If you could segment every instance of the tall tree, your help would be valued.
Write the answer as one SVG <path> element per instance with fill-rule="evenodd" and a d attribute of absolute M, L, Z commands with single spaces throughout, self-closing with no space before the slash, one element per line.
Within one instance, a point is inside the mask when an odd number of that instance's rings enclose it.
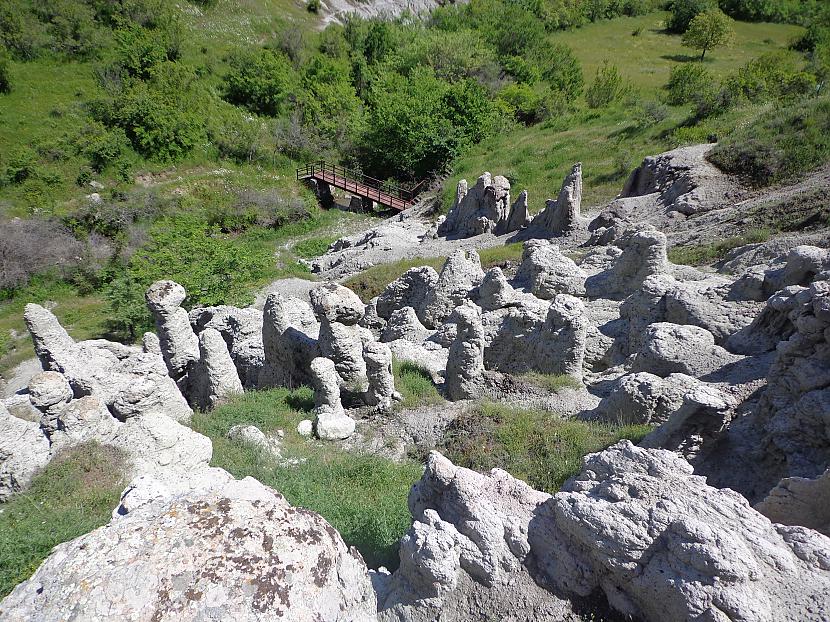
<path fill-rule="evenodd" d="M 732 26 L 733 20 L 718 9 L 712 9 L 695 15 L 682 37 L 682 44 L 702 51 L 700 59 L 702 61 L 707 51 L 717 46 L 724 45 L 730 41 L 734 34 Z"/>

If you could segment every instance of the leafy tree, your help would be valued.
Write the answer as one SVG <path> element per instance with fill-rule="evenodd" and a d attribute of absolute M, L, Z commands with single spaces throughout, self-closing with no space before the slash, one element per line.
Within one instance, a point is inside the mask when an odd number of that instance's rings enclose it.
<path fill-rule="evenodd" d="M 392 35 L 390 27 L 386 22 L 380 21 L 372 21 L 365 38 L 364 43 L 364 55 L 370 64 L 382 61 L 390 51 L 392 47 Z"/>
<path fill-rule="evenodd" d="M 718 4 L 716 0 L 672 0 L 668 7 L 670 15 L 666 23 L 666 28 L 669 32 L 676 33 L 684 33 L 688 28 L 692 20 L 700 13 L 717 8 Z"/>
<path fill-rule="evenodd" d="M 682 38 L 683 45 L 701 50 L 700 60 L 703 60 L 706 52 L 714 47 L 727 44 L 734 35 L 731 18 L 718 9 L 712 9 L 699 14 L 693 18 Z"/>
<path fill-rule="evenodd" d="M 594 81 L 589 87 L 586 93 L 586 100 L 589 108 L 600 108 L 611 104 L 622 99 L 628 91 L 628 87 L 624 83 L 623 79 L 617 67 L 606 60 L 600 68 L 598 68 Z"/>
<path fill-rule="evenodd" d="M 315 124 L 321 135 L 332 137 L 345 135 L 347 127 L 355 120 L 355 116 L 361 111 L 361 104 L 351 80 L 351 65 L 347 59 L 334 59 L 318 53 L 306 63 L 302 80 L 303 87 L 300 91 L 299 102 L 302 107 L 303 119 L 306 124 Z"/>
<path fill-rule="evenodd" d="M 231 69 L 225 78 L 225 97 L 229 102 L 244 106 L 253 112 L 271 116 L 279 116 L 289 111 L 299 88 L 299 81 L 293 66 L 288 57 L 281 53 L 270 49 L 262 49 L 257 53 L 236 55 L 230 60 Z"/>
<path fill-rule="evenodd" d="M 527 125 L 534 123 L 540 120 L 542 104 L 541 97 L 529 86 L 525 84 L 510 84 L 503 88 L 498 96 L 500 100 L 504 101 L 512 110 L 516 120 Z"/>

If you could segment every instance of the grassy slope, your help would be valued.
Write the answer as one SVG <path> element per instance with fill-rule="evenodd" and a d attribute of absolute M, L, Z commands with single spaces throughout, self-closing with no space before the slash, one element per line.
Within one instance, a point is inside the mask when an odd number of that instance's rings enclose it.
<path fill-rule="evenodd" d="M 212 465 L 224 468 L 237 477 L 252 476 L 282 493 L 292 504 L 306 507 L 321 514 L 340 532 L 347 544 L 356 545 L 370 566 L 397 567 L 397 543 L 411 522 L 406 503 L 409 488 L 421 475 L 422 467 L 414 462 L 397 463 L 375 456 L 350 454 L 339 449 L 333 444 L 304 439 L 295 431 L 299 422 L 310 417 L 313 401 L 310 389 L 302 388 L 295 391 L 280 389 L 250 392 L 209 413 L 195 415 L 193 422 L 194 429 L 212 438 L 214 448 Z M 304 459 L 301 464 L 294 466 L 281 466 L 248 446 L 226 439 L 231 425 L 252 424 L 267 432 L 284 430 L 283 457 Z"/>
<path fill-rule="evenodd" d="M 669 116 L 656 126 L 641 131 L 634 127 L 631 111 L 617 107 L 604 110 L 584 111 L 486 140 L 453 163 L 452 174 L 445 184 L 444 204 L 450 206 L 458 179 L 465 178 L 471 183 L 485 170 L 506 175 L 514 181 L 515 195 L 522 189 L 528 189 L 531 212 L 538 213 L 543 208 L 545 199 L 555 197 L 565 176 L 574 162 L 582 161 L 585 184 L 584 200 L 587 205 L 598 205 L 613 198 L 619 191 L 628 170 L 638 164 L 643 157 L 677 146 L 675 139 L 665 138 L 688 114 L 687 108 L 669 108 Z M 591 83 L 597 68 L 606 59 L 616 64 L 625 78 L 641 93 L 641 100 L 657 100 L 660 88 L 667 82 L 671 68 L 694 52 L 681 46 L 679 36 L 663 33 L 661 25 L 666 13 L 654 13 L 645 16 L 598 22 L 573 31 L 551 34 L 550 40 L 569 44 L 581 62 L 587 85 Z M 727 49 L 717 49 L 710 53 L 705 66 L 717 77 L 722 77 L 762 53 L 784 47 L 802 31 L 801 27 L 778 24 L 754 24 L 737 22 L 735 43 Z M 735 127 L 728 116 L 720 125 L 724 128 Z M 639 36 L 631 36 L 637 28 L 643 29 Z"/>
<path fill-rule="evenodd" d="M 124 483 L 122 476 L 123 457 L 112 449 L 93 444 L 79 446 L 55 458 L 35 479 L 29 490 L 0 505 L 0 599 L 9 593 L 15 585 L 29 577 L 56 545 L 87 533 L 109 521 L 112 509 L 117 505 Z"/>

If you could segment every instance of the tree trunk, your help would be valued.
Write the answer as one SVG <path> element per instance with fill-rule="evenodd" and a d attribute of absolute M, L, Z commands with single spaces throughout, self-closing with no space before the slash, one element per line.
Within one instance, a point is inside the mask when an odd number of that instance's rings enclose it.
<path fill-rule="evenodd" d="M 704 46 L 700 59 L 701 63 L 702 62 L 704 58 L 706 51 L 707 51 L 705 47 Z"/>

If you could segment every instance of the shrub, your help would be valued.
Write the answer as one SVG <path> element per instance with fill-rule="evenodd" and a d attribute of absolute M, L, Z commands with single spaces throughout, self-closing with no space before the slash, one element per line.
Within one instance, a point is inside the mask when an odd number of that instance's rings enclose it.
<path fill-rule="evenodd" d="M 598 68 L 594 81 L 590 86 L 586 92 L 586 99 L 587 103 L 590 108 L 600 108 L 621 100 L 629 90 L 622 77 L 617 67 L 605 61 L 602 66 Z"/>
<path fill-rule="evenodd" d="M 75 146 L 79 155 L 85 157 L 96 172 L 100 172 L 110 164 L 124 157 L 130 146 L 129 140 L 123 129 L 119 127 L 109 129 L 99 122 L 92 121 L 82 128 L 75 141 Z"/>
<path fill-rule="evenodd" d="M 715 47 L 725 45 L 730 42 L 734 35 L 731 19 L 718 9 L 712 9 L 695 15 L 682 37 L 682 45 L 701 50 L 700 61 L 704 59 L 706 52 Z"/>
<path fill-rule="evenodd" d="M 760 100 L 775 98 L 785 99 L 800 96 L 814 92 L 816 81 L 814 76 L 805 72 L 800 68 L 797 56 L 793 52 L 782 51 L 770 52 L 750 61 L 738 70 L 736 74 L 727 79 L 726 88 L 735 96 L 756 102 Z"/>
<path fill-rule="evenodd" d="M 319 13 L 321 6 L 320 0 L 308 0 L 306 4 L 306 10 L 312 13 Z"/>
<path fill-rule="evenodd" d="M 676 33 L 684 33 L 688 28 L 691 22 L 698 14 L 711 9 L 716 9 L 718 5 L 716 0 L 671 0 L 668 6 L 670 15 L 666 23 L 666 28 L 669 32 Z"/>
<path fill-rule="evenodd" d="M 669 111 L 665 105 L 657 101 L 647 100 L 635 108 L 634 118 L 636 126 L 643 129 L 659 124 L 668 117 Z"/>
<path fill-rule="evenodd" d="M 0 93 L 6 94 L 10 93 L 12 89 L 11 72 L 10 64 L 6 56 L 0 50 Z"/>
<path fill-rule="evenodd" d="M 538 63 L 541 69 L 542 76 L 548 83 L 554 91 L 559 91 L 574 99 L 583 92 L 584 80 L 581 65 L 569 46 L 559 43 L 544 47 L 544 52 L 540 52 Z"/>
<path fill-rule="evenodd" d="M 230 69 L 224 80 L 225 98 L 232 103 L 243 106 L 254 112 L 271 116 L 278 116 L 288 112 L 299 88 L 299 80 L 289 58 L 283 54 L 269 49 L 263 49 L 256 53 L 234 55 L 230 61 Z"/>
<path fill-rule="evenodd" d="M 339 238 L 331 237 L 316 237 L 303 240 L 294 245 L 293 250 L 299 257 L 308 259 L 320 256 L 326 253 L 330 245 Z"/>
<path fill-rule="evenodd" d="M 12 184 L 20 184 L 31 178 L 35 177 L 38 171 L 38 157 L 36 152 L 32 149 L 27 147 L 22 147 L 11 153 L 5 167 L 5 182 Z"/>
<path fill-rule="evenodd" d="M 403 401 L 399 403 L 400 408 L 409 409 L 438 404 L 444 401 L 437 389 L 428 371 L 410 362 L 393 361 L 393 373 L 395 380 L 395 387 L 403 397 Z"/>
<path fill-rule="evenodd" d="M 18 220 L 0 223 L 0 290 L 12 290 L 26 284 L 32 276 L 47 270 L 56 270 L 66 275 L 74 268 L 83 252 L 83 244 L 76 239 L 63 227 L 57 223 L 43 220 Z"/>
<path fill-rule="evenodd" d="M 685 63 L 672 68 L 668 82 L 664 88 L 666 92 L 664 98 L 667 103 L 673 105 L 681 105 L 697 100 L 701 95 L 713 90 L 713 78 L 707 69 L 700 63 Z"/>
<path fill-rule="evenodd" d="M 534 91 L 531 87 L 525 84 L 509 84 L 498 95 L 499 99 L 505 102 L 514 112 L 516 120 L 527 125 L 535 123 L 541 120 L 542 108 L 542 101 L 540 95 Z"/>

